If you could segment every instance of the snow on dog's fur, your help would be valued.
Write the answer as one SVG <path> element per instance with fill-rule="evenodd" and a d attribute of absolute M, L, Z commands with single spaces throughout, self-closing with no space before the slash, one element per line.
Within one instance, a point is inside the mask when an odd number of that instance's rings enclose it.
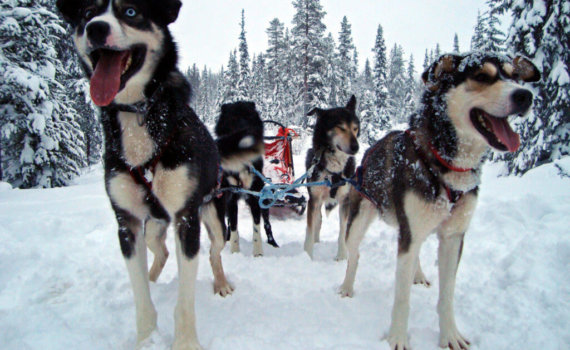
<path fill-rule="evenodd" d="M 217 198 L 204 205 L 202 199 L 216 188 L 221 160 L 213 139 L 192 109 L 188 107 L 192 87 L 177 68 L 177 50 L 167 26 L 176 20 L 181 4 L 179 0 L 154 1 L 150 0 L 57 0 L 57 6 L 65 18 L 74 27 L 74 41 L 86 74 L 90 80 L 90 93 L 95 104 L 101 107 L 101 117 L 105 138 L 104 162 L 106 189 L 117 219 L 119 239 L 133 289 L 136 311 L 137 344 L 141 345 L 156 328 L 157 315 L 150 296 L 149 280 L 156 281 L 169 255 L 164 242 L 167 227 L 172 222 L 176 232 L 176 253 L 179 271 L 179 291 L 175 314 L 175 333 L 173 349 L 200 349 L 196 332 L 194 306 L 194 288 L 198 263 L 197 256 L 200 246 L 200 220 L 206 225 L 211 241 L 210 260 L 214 276 L 214 292 L 224 296 L 234 291 L 224 274 L 220 253 L 224 245 L 224 198 Z M 147 247 L 156 255 L 150 273 L 147 268 Z"/>
<path fill-rule="evenodd" d="M 307 152 L 306 163 L 306 169 L 314 168 L 307 182 L 317 182 L 322 181 L 326 178 L 330 179 L 332 183 L 337 183 L 343 178 L 350 178 L 354 173 L 355 164 L 354 155 L 358 152 L 359 146 L 357 138 L 360 130 L 360 122 L 355 112 L 356 108 L 356 97 L 352 96 L 345 107 L 334 108 L 325 110 L 318 108 L 311 110 L 308 114 L 317 116 L 313 138 L 312 148 Z M 304 249 L 311 258 L 313 257 L 313 247 L 315 242 L 319 242 L 322 219 L 321 207 L 324 203 L 328 212 L 339 203 L 340 218 L 337 260 L 342 260 L 346 258 L 345 238 L 348 202 L 347 197 L 349 185 L 345 185 L 332 189 L 326 186 L 308 187 L 309 197 L 307 215 L 307 225 Z"/>
<path fill-rule="evenodd" d="M 469 348 L 470 344 L 457 329 L 454 318 L 453 301 L 456 274 L 463 246 L 463 239 L 476 206 L 483 157 L 489 146 L 501 151 L 515 151 L 520 145 L 519 135 L 514 132 L 508 122 L 508 117 L 526 114 L 532 106 L 533 94 L 520 85 L 519 81 L 533 82 L 539 80 L 540 74 L 531 62 L 521 57 L 514 58 L 477 52 L 464 55 L 444 55 L 421 76 L 426 84 L 420 109 L 410 118 L 410 128 L 405 132 L 393 131 L 366 151 L 362 163 L 362 194 L 351 188 L 347 236 L 348 264 L 345 279 L 340 291 L 342 296 L 352 296 L 354 282 L 359 256 L 358 247 L 370 223 L 378 215 L 388 223 L 399 228 L 395 299 L 392 314 L 392 322 L 387 338 L 391 348 L 397 350 L 410 349 L 407 336 L 410 290 L 413 282 L 429 285 L 420 267 L 418 255 L 423 242 L 430 233 L 436 232 L 440 242 L 438 254 L 439 278 L 439 300 L 437 308 L 440 322 L 440 346 L 456 350 Z"/>

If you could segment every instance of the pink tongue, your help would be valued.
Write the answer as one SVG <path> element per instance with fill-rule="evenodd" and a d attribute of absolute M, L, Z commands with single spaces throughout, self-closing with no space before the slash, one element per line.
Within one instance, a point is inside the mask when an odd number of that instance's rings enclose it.
<path fill-rule="evenodd" d="M 90 92 L 93 102 L 98 106 L 107 106 L 113 101 L 120 88 L 120 81 L 122 70 L 122 64 L 123 60 L 129 53 L 129 51 L 124 51 L 120 52 L 116 51 L 103 51 L 98 61 L 90 81 Z"/>
<path fill-rule="evenodd" d="M 511 152 L 515 151 L 519 148 L 520 144 L 520 139 L 518 134 L 513 131 L 508 123 L 507 118 L 500 118 L 488 117 L 487 119 L 491 122 L 493 131 L 497 137 L 507 148 Z"/>

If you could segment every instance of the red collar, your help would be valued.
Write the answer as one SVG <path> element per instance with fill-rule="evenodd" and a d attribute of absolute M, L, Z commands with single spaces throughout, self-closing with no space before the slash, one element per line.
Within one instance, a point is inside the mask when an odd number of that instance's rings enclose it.
<path fill-rule="evenodd" d="M 432 153 L 440 163 L 441 164 L 448 169 L 453 171 L 456 172 L 468 172 L 474 170 L 471 168 L 462 168 L 456 167 L 452 165 L 444 159 L 442 157 L 435 147 L 434 147 L 432 143 L 428 141 L 428 146 L 430 150 Z M 416 139 L 416 137 L 409 128 L 404 132 L 409 135 L 415 143 Z M 418 147 L 418 145 L 415 146 Z"/>

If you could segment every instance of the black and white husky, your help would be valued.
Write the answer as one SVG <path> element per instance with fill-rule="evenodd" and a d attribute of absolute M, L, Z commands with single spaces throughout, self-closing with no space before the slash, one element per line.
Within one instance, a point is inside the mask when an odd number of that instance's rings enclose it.
<path fill-rule="evenodd" d="M 309 175 L 308 182 L 318 182 L 328 179 L 334 184 L 343 178 L 350 178 L 354 174 L 355 168 L 354 155 L 359 151 L 358 137 L 360 129 L 360 122 L 355 112 L 356 106 L 356 97 L 352 96 L 345 107 L 334 108 L 326 110 L 316 108 L 310 111 L 307 115 L 316 115 L 316 121 L 314 130 L 312 148 L 308 151 L 306 159 L 306 170 L 313 169 Z M 315 242 L 319 242 L 322 219 L 321 207 L 324 203 L 328 212 L 339 202 L 340 220 L 337 260 L 342 260 L 346 258 L 346 247 L 345 243 L 346 225 L 348 214 L 348 196 L 349 184 L 344 185 L 333 189 L 325 186 L 308 187 L 309 197 L 307 213 L 307 226 L 304 247 L 309 256 L 313 258 L 313 247 Z"/>
<path fill-rule="evenodd" d="M 169 254 L 164 243 L 167 226 L 172 223 L 176 232 L 175 242 L 179 274 L 179 290 L 175 313 L 175 336 L 173 349 L 200 349 L 195 325 L 194 294 L 200 243 L 200 219 L 205 224 L 211 241 L 210 260 L 215 279 L 213 290 L 223 296 L 231 293 L 233 289 L 224 275 L 220 253 L 224 246 L 224 199 L 220 198 L 203 205 L 203 198 L 218 186 L 220 159 L 215 142 L 188 104 L 191 91 L 190 85 L 177 68 L 177 50 L 167 26 L 176 20 L 181 4 L 179 0 L 154 1 L 150 0 L 58 0 L 57 5 L 64 17 L 74 27 L 74 40 L 84 69 L 90 80 L 91 99 L 100 107 L 105 139 L 104 167 L 106 189 L 118 223 L 118 236 L 133 289 L 136 310 L 137 344 L 142 343 L 157 327 L 157 314 L 150 297 L 149 280 L 157 280 Z M 147 267 L 147 246 L 154 254 L 154 262 L 149 274 Z"/>
<path fill-rule="evenodd" d="M 342 296 L 351 296 L 359 257 L 359 245 L 369 225 L 376 216 L 399 228 L 395 298 L 392 314 L 392 322 L 387 338 L 391 349 L 401 350 L 410 348 L 407 335 L 410 291 L 413 282 L 425 283 L 425 278 L 420 268 L 418 256 L 422 244 L 429 234 L 436 232 L 439 239 L 438 261 L 439 275 L 439 297 L 438 306 L 440 333 L 440 346 L 455 350 L 468 348 L 470 344 L 457 329 L 454 316 L 453 301 L 456 274 L 463 247 L 463 239 L 476 206 L 483 156 L 489 147 L 502 151 L 516 151 L 520 144 L 519 135 L 513 131 L 508 121 L 511 116 L 524 115 L 531 109 L 534 95 L 518 83 L 536 81 L 541 77 L 535 66 L 525 58 L 516 58 L 480 53 L 462 55 L 444 55 L 421 76 L 426 84 L 420 109 L 410 118 L 410 127 L 406 132 L 394 131 L 367 150 L 362 162 L 362 194 L 353 189 L 349 193 L 350 203 L 347 237 L 348 263 L 345 279 L 340 291 Z"/>
<path fill-rule="evenodd" d="M 216 141 L 223 160 L 223 175 L 222 188 L 233 186 L 259 193 L 264 186 L 263 180 L 251 171 L 252 166 L 261 174 L 263 169 L 264 141 L 263 142 L 264 126 L 253 102 L 241 101 L 222 105 L 221 112 L 215 130 L 218 137 Z M 251 211 L 253 222 L 253 256 L 263 256 L 263 250 L 260 232 L 260 220 L 263 215 L 264 227 L 270 245 L 277 246 L 272 233 L 272 229 L 269 220 L 269 210 L 260 208 L 258 197 L 249 194 L 229 193 L 227 205 L 227 215 L 229 219 L 229 236 L 231 253 L 235 253 L 240 251 L 238 228 L 238 202 L 240 198 L 244 198 Z"/>

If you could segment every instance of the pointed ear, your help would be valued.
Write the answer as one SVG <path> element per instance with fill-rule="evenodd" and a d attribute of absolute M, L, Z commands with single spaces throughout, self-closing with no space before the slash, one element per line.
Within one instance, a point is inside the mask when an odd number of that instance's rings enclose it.
<path fill-rule="evenodd" d="M 78 7 L 76 2 L 71 0 L 57 0 L 56 5 L 57 8 L 61 14 L 65 21 L 70 22 L 68 23 L 73 23 L 75 16 L 76 18 L 79 12 Z"/>
<path fill-rule="evenodd" d="M 356 109 L 356 103 L 357 103 L 355 95 L 352 95 L 346 106 L 347 109 L 352 112 L 355 113 Z"/>
<path fill-rule="evenodd" d="M 229 112 L 230 104 L 224 104 L 221 106 L 221 110 L 222 114 L 228 113 Z"/>
<path fill-rule="evenodd" d="M 521 79 L 526 82 L 535 82 L 540 80 L 541 75 L 538 69 L 528 58 L 521 56 L 517 56 L 513 61 L 514 70 L 513 75 Z"/>
<path fill-rule="evenodd" d="M 180 0 L 167 0 L 165 1 L 155 2 L 158 7 L 156 8 L 157 14 L 160 14 L 160 24 L 166 26 L 173 22 L 177 19 L 182 4 Z"/>
<path fill-rule="evenodd" d="M 431 90 L 431 91 L 435 91 L 439 88 L 439 84 L 445 75 L 452 72 L 456 70 L 455 57 L 459 56 L 447 55 L 442 56 L 428 68 L 429 69 L 422 74 L 422 79 L 427 88 Z"/>
<path fill-rule="evenodd" d="M 307 115 L 307 116 L 311 116 L 315 114 L 317 114 L 319 117 L 321 114 L 324 110 L 323 110 L 319 108 L 314 108 L 308 112 Z"/>

